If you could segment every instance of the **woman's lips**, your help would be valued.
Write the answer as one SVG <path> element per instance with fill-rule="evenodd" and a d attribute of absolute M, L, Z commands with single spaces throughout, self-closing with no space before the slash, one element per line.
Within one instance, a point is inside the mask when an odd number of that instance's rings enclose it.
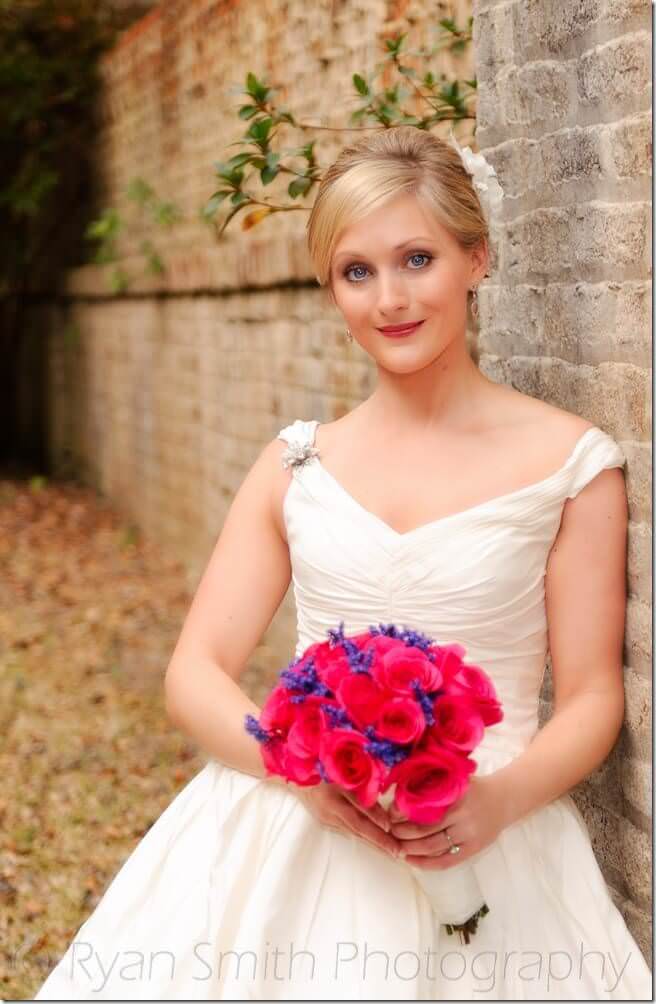
<path fill-rule="evenodd" d="M 397 338 L 406 336 L 412 333 L 420 327 L 423 322 L 423 320 L 413 324 L 382 328 L 378 328 L 379 332 L 388 337 L 392 337 Z"/>

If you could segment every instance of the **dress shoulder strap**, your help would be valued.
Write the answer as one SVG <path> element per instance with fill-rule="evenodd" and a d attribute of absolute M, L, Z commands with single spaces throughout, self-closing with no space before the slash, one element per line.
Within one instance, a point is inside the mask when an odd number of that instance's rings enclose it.
<path fill-rule="evenodd" d="M 276 437 L 288 442 L 288 448 L 282 453 L 281 458 L 283 467 L 299 467 L 312 458 L 319 456 L 319 451 L 314 445 L 316 429 L 319 424 L 319 420 L 312 420 L 306 421 L 298 419 L 291 424 L 281 429 Z"/>
<path fill-rule="evenodd" d="M 614 467 L 623 467 L 627 461 L 625 455 L 613 438 L 594 425 L 588 429 L 580 439 L 572 455 L 567 490 L 567 498 L 574 498 L 602 470 Z"/>

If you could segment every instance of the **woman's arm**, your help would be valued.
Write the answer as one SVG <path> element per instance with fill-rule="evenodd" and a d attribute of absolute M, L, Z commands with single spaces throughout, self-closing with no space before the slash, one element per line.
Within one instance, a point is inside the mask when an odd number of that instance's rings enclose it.
<path fill-rule="evenodd" d="M 621 469 L 602 471 L 576 497 L 566 503 L 559 532 L 549 558 L 545 587 L 554 690 L 554 714 L 547 724 L 539 730 L 526 751 L 492 774 L 472 778 L 467 792 L 440 820 L 439 829 L 418 827 L 393 815 L 391 834 L 399 838 L 408 860 L 417 867 L 443 870 L 457 865 L 489 845 L 505 827 L 563 794 L 592 772 L 609 755 L 622 725 L 624 702 L 622 659 L 625 612 L 626 537 L 628 516 L 625 486 Z M 462 844 L 462 852 L 455 857 L 447 853 L 448 844 L 442 831 L 447 826 L 453 841 Z"/>
<path fill-rule="evenodd" d="M 264 448 L 237 492 L 208 565 L 199 584 L 168 667 L 165 682 L 166 707 L 171 720 L 213 757 L 223 764 L 276 785 L 284 785 L 298 797 L 324 826 L 359 837 L 388 853 L 395 854 L 399 842 L 385 831 L 388 827 L 387 814 L 377 805 L 366 811 L 332 785 L 302 788 L 265 772 L 257 740 L 245 731 L 244 718 L 248 712 L 258 717 L 260 709 L 237 684 L 251 654 L 265 632 L 286 593 L 292 575 L 288 545 L 277 528 L 276 507 L 280 506 L 292 474 L 282 468 L 281 459 L 285 444 L 275 439 Z"/>
<path fill-rule="evenodd" d="M 604 761 L 616 743 L 624 715 L 623 651 L 626 605 L 626 560 L 628 509 L 623 471 L 617 468 L 602 471 L 576 497 L 565 504 L 561 526 L 548 561 L 545 589 L 554 692 L 554 712 L 550 720 L 541 728 L 525 752 L 489 777 L 505 807 L 506 826 L 568 791 Z"/>
<path fill-rule="evenodd" d="M 291 575 L 289 551 L 276 526 L 273 511 L 275 490 L 281 475 L 280 456 L 285 444 L 275 439 L 264 448 L 247 474 L 232 502 L 216 545 L 197 589 L 166 672 L 165 689 L 167 711 L 171 720 L 213 757 L 230 766 L 257 777 L 265 776 L 257 741 L 244 730 L 244 716 L 248 713 L 259 715 L 258 706 L 239 688 L 238 681 L 253 651 L 264 634 L 287 591 Z"/>

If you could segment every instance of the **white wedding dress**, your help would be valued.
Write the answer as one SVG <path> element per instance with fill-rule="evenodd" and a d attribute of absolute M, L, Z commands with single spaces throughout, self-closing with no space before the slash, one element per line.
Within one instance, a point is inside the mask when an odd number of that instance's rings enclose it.
<path fill-rule="evenodd" d="M 338 1000 L 651 1000 L 651 973 L 613 901 L 592 850 L 587 827 L 568 794 L 505 829 L 494 843 L 470 859 L 489 908 L 469 946 L 447 933 L 409 868 L 360 839 L 321 826 L 291 791 L 211 761 L 178 795 L 139 843 L 38 993 L 37 999 Z M 278 433 L 296 458 L 284 504 L 298 621 L 297 655 L 344 620 L 346 634 L 391 621 L 417 629 L 443 643 L 458 642 L 466 647 L 466 659 L 483 667 L 493 678 L 505 711 L 505 720 L 490 728 L 475 755 L 479 775 L 495 771 L 524 750 L 535 733 L 547 642 L 544 588 L 545 567 L 567 497 L 572 499 L 601 469 L 623 465 L 625 457 L 614 440 L 595 426 L 581 436 L 564 466 L 544 480 L 401 534 L 361 506 L 309 452 L 318 422 L 298 420 Z"/>

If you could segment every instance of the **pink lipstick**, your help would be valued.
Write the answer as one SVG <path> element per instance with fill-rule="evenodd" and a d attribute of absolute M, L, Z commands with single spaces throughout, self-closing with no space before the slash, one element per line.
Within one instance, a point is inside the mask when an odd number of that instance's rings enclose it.
<path fill-rule="evenodd" d="M 388 337 L 400 338 L 411 334 L 419 328 L 423 324 L 423 320 L 402 325 L 393 325 L 377 328 L 384 335 Z"/>

